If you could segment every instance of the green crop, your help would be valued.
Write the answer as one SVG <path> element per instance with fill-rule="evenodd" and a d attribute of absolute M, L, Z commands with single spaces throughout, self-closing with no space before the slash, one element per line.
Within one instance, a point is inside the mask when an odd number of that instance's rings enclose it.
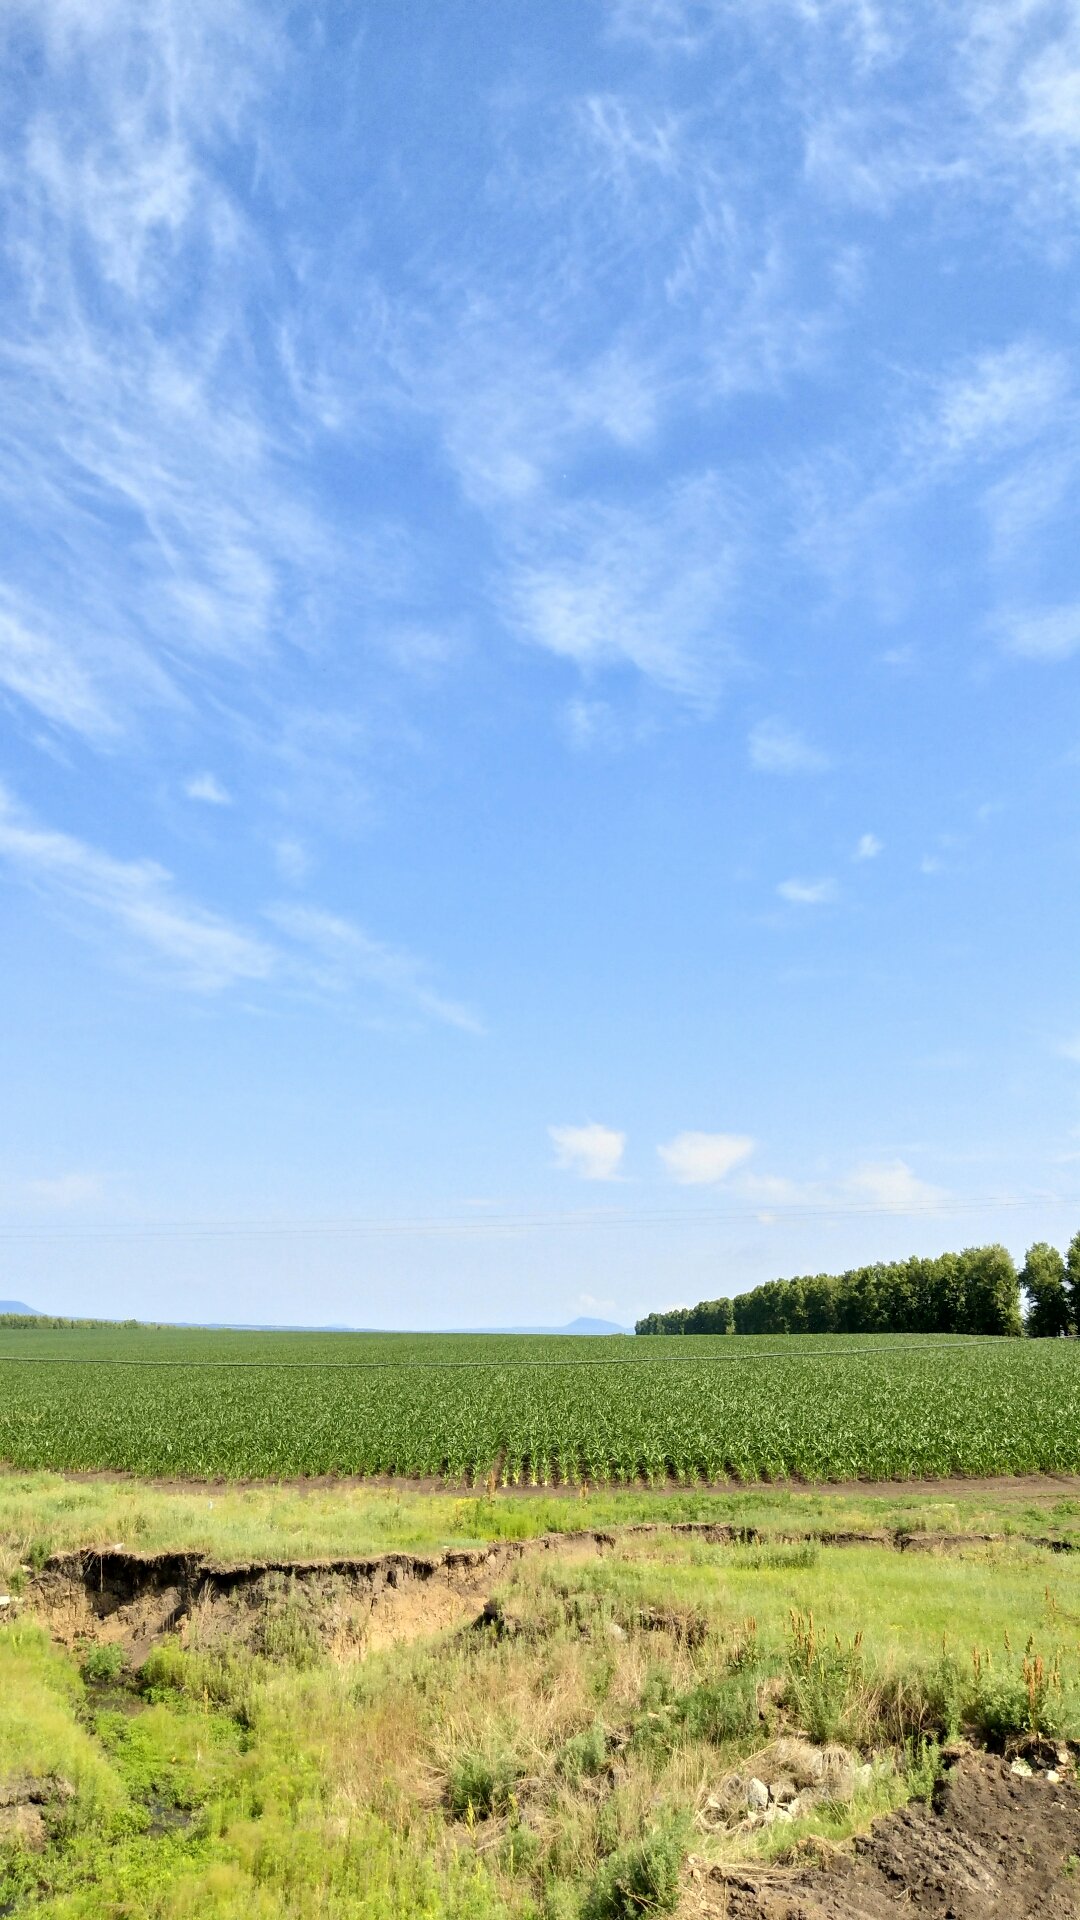
<path fill-rule="evenodd" d="M 8 1328 L 1 1336 L 0 1457 L 22 1467 L 113 1468 L 154 1475 L 283 1477 L 314 1474 L 443 1476 L 455 1481 L 543 1484 L 800 1476 L 826 1480 L 1079 1471 L 1080 1467 L 1080 1343 L 861 1337 L 567 1339 L 551 1337 L 272 1334 L 101 1326 L 59 1329 Z"/>

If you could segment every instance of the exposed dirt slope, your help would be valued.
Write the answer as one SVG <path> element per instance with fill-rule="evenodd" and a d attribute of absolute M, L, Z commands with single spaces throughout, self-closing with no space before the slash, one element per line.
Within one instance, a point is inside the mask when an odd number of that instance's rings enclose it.
<path fill-rule="evenodd" d="M 917 1914 L 927 1920 L 1076 1920 L 1080 1912 L 1080 1789 L 1074 1781 L 1014 1775 L 1007 1760 L 970 1752 L 942 1778 L 932 1811 L 916 1803 L 878 1821 L 850 1855 L 838 1855 L 830 1864 L 780 1869 L 728 1868 L 698 1871 L 681 1906 L 680 1915 L 729 1920 L 892 1920 Z"/>
<path fill-rule="evenodd" d="M 121 1641 L 138 1658 L 162 1634 L 176 1629 L 198 1614 L 201 1626 L 242 1633 L 255 1611 L 280 1611 L 285 1596 L 310 1614 L 312 1634 L 324 1643 L 349 1639 L 371 1648 L 460 1623 L 475 1602 L 489 1596 L 506 1567 L 526 1556 L 556 1554 L 562 1559 L 592 1557 L 628 1538 L 666 1533 L 737 1547 L 811 1539 L 823 1546 L 870 1546 L 892 1551 L 946 1554 L 974 1549 L 1002 1539 L 1002 1535 L 809 1530 L 794 1532 L 700 1522 L 641 1523 L 614 1532 L 586 1530 L 423 1555 L 395 1552 L 360 1558 L 222 1564 L 197 1552 L 143 1554 L 117 1546 L 54 1554 L 33 1582 L 27 1601 L 46 1618 L 55 1637 L 68 1644 L 84 1638 Z M 1043 1538 L 1029 1543 L 1071 1552 L 1071 1543 Z"/>

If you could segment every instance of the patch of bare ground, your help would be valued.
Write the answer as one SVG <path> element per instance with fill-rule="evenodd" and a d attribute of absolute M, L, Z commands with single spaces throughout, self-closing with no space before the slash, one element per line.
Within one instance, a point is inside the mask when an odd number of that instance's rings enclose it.
<path fill-rule="evenodd" d="M 273 1488 L 313 1494 L 354 1489 L 381 1492 L 485 1495 L 498 1499 L 526 1501 L 539 1498 L 579 1499 L 587 1492 L 647 1492 L 658 1497 L 756 1492 L 814 1496 L 831 1495 L 856 1498 L 894 1498 L 915 1495 L 931 1500 L 968 1499 L 984 1496 L 1030 1501 L 1042 1498 L 1080 1498 L 1080 1474 L 1039 1474 L 817 1481 L 785 1476 L 771 1480 L 745 1480 L 733 1475 L 717 1481 L 671 1479 L 660 1481 L 641 1478 L 606 1482 L 562 1481 L 552 1484 L 502 1483 L 501 1466 L 488 1476 L 457 1478 L 438 1476 L 410 1477 L 391 1475 L 324 1475 L 227 1479 L 223 1477 L 143 1476 L 120 1469 L 58 1469 L 63 1478 L 74 1483 L 129 1482 L 164 1492 L 181 1493 L 230 1488 L 235 1490 Z M 0 1463 L 0 1471 L 16 1473 L 20 1470 Z"/>
<path fill-rule="evenodd" d="M 1075 1920 L 1080 1913 L 1080 1790 L 1075 1781 L 1043 1773 L 1017 1774 L 1008 1759 L 969 1751 L 940 1779 L 931 1808 L 916 1802 L 879 1820 L 848 1850 L 830 1849 L 828 1854 L 781 1867 L 691 1864 L 689 1883 L 679 1909 L 679 1920 L 895 1920 L 900 1916 L 924 1915 L 926 1920 Z"/>

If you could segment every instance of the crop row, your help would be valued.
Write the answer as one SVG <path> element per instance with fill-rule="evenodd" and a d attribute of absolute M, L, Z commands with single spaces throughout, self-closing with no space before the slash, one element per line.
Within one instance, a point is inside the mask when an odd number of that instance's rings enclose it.
<path fill-rule="evenodd" d="M 651 1341 L 652 1365 L 544 1365 L 505 1362 L 476 1366 L 393 1365 L 367 1372 L 334 1365 L 105 1365 L 80 1353 L 80 1335 L 67 1334 L 66 1363 L 55 1349 L 35 1365 L 0 1361 L 0 1458 L 21 1466 L 125 1469 L 139 1473 L 229 1477 L 313 1474 L 389 1474 L 534 1482 L 798 1476 L 827 1479 L 1080 1470 L 1080 1347 L 1071 1342 L 880 1346 L 871 1340 L 827 1353 L 795 1342 L 749 1366 L 714 1360 L 690 1338 Z M 153 1357 L 153 1336 L 139 1334 L 138 1358 Z M 422 1358 L 449 1351 L 424 1341 Z M 395 1358 L 407 1361 L 411 1347 L 402 1341 Z"/>

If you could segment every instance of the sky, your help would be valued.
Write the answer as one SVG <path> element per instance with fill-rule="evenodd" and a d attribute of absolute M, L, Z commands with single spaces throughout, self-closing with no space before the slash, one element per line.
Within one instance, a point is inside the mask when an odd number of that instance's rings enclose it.
<path fill-rule="evenodd" d="M 0 23 L 0 1089 L 0 1293 L 56 1313 L 428 1328 L 634 1317 L 788 1275 L 991 1240 L 1065 1242 L 1080 1225 L 1080 541 L 1080 0 L 568 0 L 283 6 L 275 0 L 7 0 Z"/>

